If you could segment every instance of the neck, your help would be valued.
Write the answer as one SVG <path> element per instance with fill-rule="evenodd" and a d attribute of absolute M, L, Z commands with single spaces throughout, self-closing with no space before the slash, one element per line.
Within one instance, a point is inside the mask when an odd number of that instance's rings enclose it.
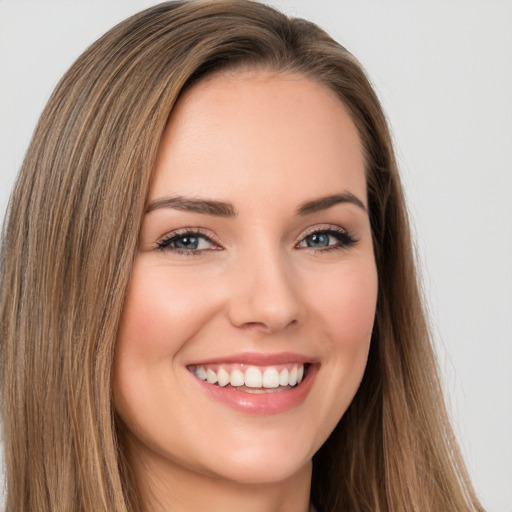
<path fill-rule="evenodd" d="M 278 482 L 237 482 L 217 476 L 202 473 L 167 460 L 153 458 L 149 461 L 143 461 L 137 454 L 132 452 L 130 463 L 135 484 L 144 512 L 167 512 L 173 510 L 184 512 L 224 512 L 228 510 L 242 510 L 246 512 L 308 512 L 312 466 L 310 461 L 292 475 Z"/>

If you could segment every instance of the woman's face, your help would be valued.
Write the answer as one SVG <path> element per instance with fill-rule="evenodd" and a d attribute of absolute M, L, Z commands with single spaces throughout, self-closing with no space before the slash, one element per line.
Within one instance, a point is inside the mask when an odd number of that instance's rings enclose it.
<path fill-rule="evenodd" d="M 152 470 L 194 474 L 248 483 L 276 482 L 310 468 L 310 459 L 330 434 L 354 397 L 364 372 L 375 313 L 377 279 L 367 207 L 363 156 L 357 131 L 341 101 L 324 86 L 300 75 L 273 73 L 261 70 L 220 74 L 202 81 L 184 94 L 174 110 L 162 140 L 117 342 L 114 367 L 114 399 L 116 410 L 126 426 L 129 447 L 137 452 L 136 463 Z"/>

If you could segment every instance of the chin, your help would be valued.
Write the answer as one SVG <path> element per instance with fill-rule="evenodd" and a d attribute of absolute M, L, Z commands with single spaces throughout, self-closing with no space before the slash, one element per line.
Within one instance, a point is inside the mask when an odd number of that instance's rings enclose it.
<path fill-rule="evenodd" d="M 311 471 L 312 462 L 310 458 L 300 460 L 288 457 L 282 457 L 278 456 L 272 457 L 267 456 L 263 457 L 261 453 L 257 456 L 251 458 L 251 454 L 244 453 L 234 457 L 230 457 L 223 461 L 222 466 L 214 469 L 213 473 L 218 477 L 238 484 L 247 485 L 266 485 L 279 483 L 283 482 L 304 471 Z"/>
<path fill-rule="evenodd" d="M 230 436 L 230 442 L 221 446 L 221 439 L 218 439 L 218 449 L 210 452 L 204 468 L 211 475 L 242 484 L 270 484 L 285 481 L 300 472 L 311 470 L 311 460 L 318 447 L 313 447 L 311 441 L 278 432 L 259 432 L 255 431 L 251 441 L 244 439 L 234 439 L 235 436 Z"/>

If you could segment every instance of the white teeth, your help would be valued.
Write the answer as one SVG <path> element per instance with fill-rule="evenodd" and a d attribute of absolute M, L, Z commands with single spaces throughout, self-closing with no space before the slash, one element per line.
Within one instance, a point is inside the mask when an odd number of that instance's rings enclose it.
<path fill-rule="evenodd" d="M 223 387 L 230 383 L 230 375 L 227 371 L 222 368 L 217 372 L 217 374 L 218 382 L 219 386 Z"/>
<path fill-rule="evenodd" d="M 258 388 L 262 387 L 263 380 L 261 371 L 257 367 L 251 366 L 246 370 L 245 375 L 245 384 L 247 387 Z"/>
<path fill-rule="evenodd" d="M 233 387 L 241 387 L 245 385 L 248 388 L 260 388 L 273 389 L 281 387 L 292 387 L 301 382 L 304 376 L 304 365 L 298 363 L 282 368 L 280 372 L 276 367 L 271 366 L 266 368 L 263 372 L 259 367 L 253 366 L 249 366 L 244 373 L 240 368 L 234 368 L 229 372 L 229 368 L 221 367 L 216 371 L 210 368 L 206 368 L 202 366 L 193 367 L 191 371 L 201 380 L 206 381 L 210 384 L 217 384 L 223 388 L 229 384 Z"/>
<path fill-rule="evenodd" d="M 244 376 L 243 372 L 237 369 L 236 369 L 231 372 L 230 381 L 231 386 L 236 387 L 243 386 L 245 382 Z"/>
<path fill-rule="evenodd" d="M 263 375 L 262 383 L 264 388 L 275 388 L 279 387 L 279 378 L 280 376 L 278 371 L 274 368 L 269 368 L 267 369 L 266 369 Z"/>
<path fill-rule="evenodd" d="M 289 385 L 292 386 L 296 385 L 297 381 L 297 368 L 295 365 L 290 372 L 289 375 Z"/>
<path fill-rule="evenodd" d="M 208 369 L 206 373 L 206 378 L 207 382 L 211 384 L 215 384 L 217 381 L 217 375 L 213 370 L 209 369 Z"/>
<path fill-rule="evenodd" d="M 202 380 L 206 380 L 207 376 L 207 374 L 204 368 L 204 367 L 201 366 L 197 368 L 195 372 L 196 376 L 200 378 Z"/>

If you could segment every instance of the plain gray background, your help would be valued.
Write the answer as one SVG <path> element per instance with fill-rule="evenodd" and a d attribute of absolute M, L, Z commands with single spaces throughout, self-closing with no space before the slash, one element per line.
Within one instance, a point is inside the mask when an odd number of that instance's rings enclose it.
<path fill-rule="evenodd" d="M 413 221 L 426 296 L 450 410 L 473 480 L 485 506 L 492 512 L 512 512 L 512 78 L 512 1 L 503 0 L 373 0 L 276 0 L 272 3 L 290 14 L 306 17 L 318 23 L 357 56 L 366 68 L 388 113 Z M 6 209 L 8 195 L 39 114 L 58 79 L 85 48 L 111 26 L 131 14 L 157 2 L 149 0 L 42 0 L 36 1 L 0 0 L 0 217 Z"/>

